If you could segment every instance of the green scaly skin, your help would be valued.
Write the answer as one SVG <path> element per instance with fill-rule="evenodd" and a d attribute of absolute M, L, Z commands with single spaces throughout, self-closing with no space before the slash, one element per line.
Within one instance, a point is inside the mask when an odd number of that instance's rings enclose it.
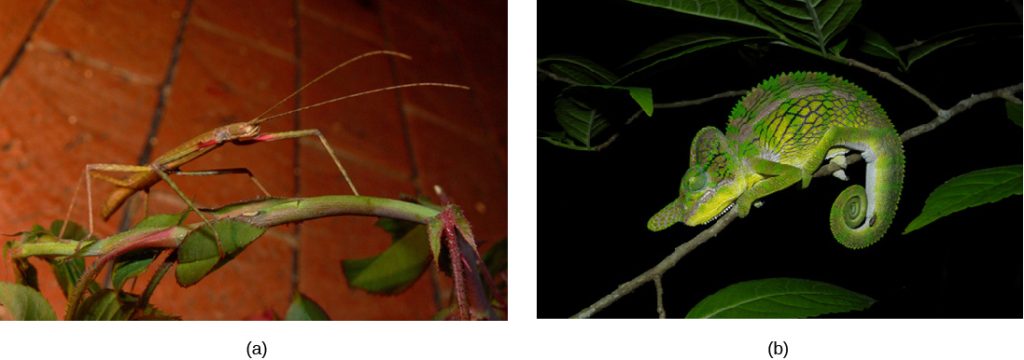
<path fill-rule="evenodd" d="M 881 106 L 862 89 L 842 79 L 824 73 L 798 72 L 776 76 L 763 82 L 748 93 L 733 109 L 725 134 L 713 127 L 705 127 L 698 132 L 691 146 L 689 168 L 682 179 L 679 197 L 651 218 L 647 227 L 652 231 L 660 231 L 678 222 L 693 226 L 709 223 L 736 205 L 741 218 L 747 215 L 754 201 L 799 182 L 806 188 L 816 170 L 827 160 L 845 166 L 845 154 L 850 151 L 861 152 L 867 167 L 865 186 L 853 185 L 843 191 L 835 201 L 830 212 L 830 225 L 835 238 L 846 247 L 856 249 L 871 245 L 880 239 L 892 222 L 898 202 L 904 174 L 904 157 L 900 137 Z M 845 179 L 845 174 L 840 169 L 834 175 Z"/>

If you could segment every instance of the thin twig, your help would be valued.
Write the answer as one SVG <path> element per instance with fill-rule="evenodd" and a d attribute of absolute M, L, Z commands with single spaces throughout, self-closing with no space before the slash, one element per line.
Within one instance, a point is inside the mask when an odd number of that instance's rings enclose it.
<path fill-rule="evenodd" d="M 662 283 L 662 278 L 659 274 L 659 276 L 655 277 L 654 282 L 656 288 L 657 302 L 657 309 L 660 319 L 666 319 L 666 312 L 664 308 L 663 301 L 663 295 L 664 293 Z"/>
<path fill-rule="evenodd" d="M 854 59 L 835 56 L 848 65 L 862 69 L 875 74 L 882 78 L 891 82 L 923 101 L 933 112 L 940 113 L 943 109 L 940 107 L 929 98 L 922 93 L 900 80 L 891 74 L 880 69 L 871 66 Z"/>
<path fill-rule="evenodd" d="M 661 312 L 661 297 L 660 280 L 662 275 L 677 264 L 680 259 L 702 244 L 715 236 L 738 216 L 738 210 L 734 207 L 710 227 L 701 232 L 688 241 L 678 246 L 675 250 L 656 265 L 633 279 L 621 284 L 618 288 L 573 316 L 571 318 L 588 318 L 597 312 L 605 308 L 648 282 L 654 281 L 658 289 L 659 313 Z M 976 104 L 985 100 L 996 98 L 1003 98 L 1011 101 L 1019 99 L 1013 94 L 1022 91 L 1022 84 L 1010 86 L 974 95 L 962 100 L 948 110 L 938 109 L 936 118 L 929 122 L 910 129 L 901 134 L 901 140 L 906 141 L 920 135 L 933 130 L 954 116 L 969 109 Z M 841 168 L 837 165 L 831 163 L 820 168 L 814 173 L 815 177 L 828 175 Z M 858 153 L 847 157 L 847 164 L 853 163 L 862 159 Z"/>

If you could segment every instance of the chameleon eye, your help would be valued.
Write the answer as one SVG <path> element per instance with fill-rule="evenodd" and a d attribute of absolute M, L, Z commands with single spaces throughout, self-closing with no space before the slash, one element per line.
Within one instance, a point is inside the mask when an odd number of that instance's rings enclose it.
<path fill-rule="evenodd" d="M 687 191 L 695 192 L 700 190 L 704 188 L 707 182 L 707 174 L 697 169 L 691 168 L 684 177 L 684 186 Z"/>

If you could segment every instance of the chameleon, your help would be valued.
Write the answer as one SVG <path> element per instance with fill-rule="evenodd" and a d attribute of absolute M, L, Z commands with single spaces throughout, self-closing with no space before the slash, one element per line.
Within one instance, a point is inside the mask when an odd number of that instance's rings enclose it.
<path fill-rule="evenodd" d="M 878 102 L 859 87 L 839 77 L 817 72 L 792 72 L 771 77 L 752 89 L 734 106 L 724 133 L 712 125 L 697 131 L 690 149 L 689 166 L 682 178 L 678 197 L 650 218 L 647 225 L 650 231 L 661 231 L 678 222 L 691 226 L 707 225 L 736 206 L 740 218 L 748 215 L 752 205 L 758 205 L 760 199 L 800 182 L 805 189 L 816 171 L 825 160 L 840 166 L 832 175 L 845 180 L 846 155 L 857 150 L 866 162 L 865 186 L 854 184 L 842 191 L 833 204 L 829 216 L 831 230 L 836 240 L 847 248 L 860 249 L 875 243 L 884 235 L 894 218 L 902 187 L 905 159 L 899 134 Z"/>

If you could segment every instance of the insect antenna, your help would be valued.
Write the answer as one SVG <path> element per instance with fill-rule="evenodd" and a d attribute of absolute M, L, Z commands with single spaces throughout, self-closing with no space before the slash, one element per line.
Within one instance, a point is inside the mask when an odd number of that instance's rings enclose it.
<path fill-rule="evenodd" d="M 291 99 L 308 87 L 316 83 L 323 78 L 336 71 L 354 62 L 370 56 L 381 55 L 385 55 L 394 56 L 409 60 L 411 56 L 400 52 L 385 50 L 379 50 L 377 51 L 372 51 L 361 54 L 343 62 L 326 71 L 276 103 L 251 120 L 249 123 L 258 124 L 263 122 L 270 118 L 265 118 L 261 120 L 261 118 L 282 104 Z"/>
<path fill-rule="evenodd" d="M 427 82 L 414 83 L 403 84 L 379 88 L 360 92 L 327 100 L 298 108 L 285 112 L 263 117 L 259 117 L 250 121 L 251 124 L 259 124 L 271 119 L 284 116 L 309 109 L 348 99 L 365 95 L 381 92 L 405 88 L 416 87 L 423 87 L 427 86 L 453 88 L 467 90 L 471 89 L 467 86 L 447 83 Z"/>

